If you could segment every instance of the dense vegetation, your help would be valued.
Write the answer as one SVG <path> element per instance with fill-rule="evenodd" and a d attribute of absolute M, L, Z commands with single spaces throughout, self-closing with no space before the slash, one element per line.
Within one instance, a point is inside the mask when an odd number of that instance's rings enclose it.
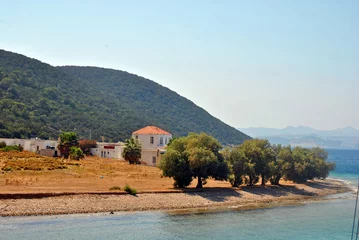
<path fill-rule="evenodd" d="M 292 150 L 290 146 L 284 147 L 277 145 L 272 145 L 266 140 L 257 139 L 247 140 L 244 143 L 233 148 L 227 148 L 219 152 L 221 146 L 217 140 L 203 133 L 201 134 L 191 134 L 186 137 L 177 138 L 170 143 L 159 167 L 163 170 L 163 176 L 174 178 L 174 187 L 187 187 L 195 177 L 198 181 L 197 187 L 201 189 L 203 180 L 205 181 L 208 177 L 212 177 L 217 180 L 229 180 L 233 186 L 238 186 L 244 184 L 251 186 L 255 184 L 261 179 L 261 185 L 265 185 L 269 181 L 274 185 L 278 185 L 281 178 L 298 183 L 304 183 L 309 180 L 326 178 L 331 170 L 335 169 L 335 164 L 326 162 L 328 155 L 324 149 L 318 148 L 308 149 L 297 147 Z"/>
<path fill-rule="evenodd" d="M 296 147 L 293 149 L 289 146 L 283 147 L 280 145 L 271 145 L 268 140 L 256 139 L 244 141 L 244 143 L 232 149 L 228 149 L 224 152 L 228 158 L 228 162 L 231 167 L 231 171 L 230 180 L 233 186 L 237 186 L 243 183 L 250 185 L 256 184 L 261 177 L 261 184 L 264 185 L 269 180 L 273 185 L 278 185 L 281 178 L 287 179 L 297 183 L 302 183 L 316 178 L 321 179 L 326 178 L 331 170 L 334 170 L 336 164 L 326 162 L 328 154 L 324 149 L 318 148 L 307 149 L 300 147 Z"/>
<path fill-rule="evenodd" d="M 54 67 L 36 60 L 17 54 L 0 50 L 0 137 L 22 138 L 39 137 L 44 139 L 55 138 L 63 131 L 75 131 L 80 138 L 90 136 L 90 130 L 94 139 L 99 140 L 103 137 L 108 141 L 123 141 L 130 136 L 132 132 L 147 125 L 155 125 L 169 131 L 175 136 L 184 136 L 191 132 L 205 132 L 215 137 L 223 144 L 239 144 L 250 137 L 218 120 L 201 108 L 174 92 L 150 80 L 122 71 L 92 67 Z"/>

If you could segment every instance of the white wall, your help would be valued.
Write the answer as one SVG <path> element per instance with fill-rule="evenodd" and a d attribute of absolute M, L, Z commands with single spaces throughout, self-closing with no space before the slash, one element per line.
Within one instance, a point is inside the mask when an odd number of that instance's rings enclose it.
<path fill-rule="evenodd" d="M 94 157 L 95 156 L 106 158 L 111 158 L 115 159 L 124 160 L 123 156 L 122 158 L 123 145 L 118 144 L 104 143 L 97 143 L 97 148 L 93 148 L 91 149 L 91 153 Z M 109 146 L 115 147 L 114 148 L 114 149 L 105 148 Z"/>
<path fill-rule="evenodd" d="M 142 149 L 157 149 L 157 148 L 166 146 L 171 138 L 172 138 L 172 136 L 171 134 L 167 135 L 156 135 L 138 134 L 133 134 L 132 136 L 135 140 L 137 136 L 137 138 L 140 142 L 142 146 Z M 152 138 L 153 136 L 154 140 L 153 144 L 150 143 L 151 136 Z M 160 141 L 162 137 L 163 143 L 162 141 L 162 145 Z"/>
<path fill-rule="evenodd" d="M 172 136 L 171 134 L 163 134 L 159 135 L 151 134 L 134 134 L 131 136 L 135 139 L 137 138 L 140 142 L 142 146 L 141 157 L 141 161 L 150 166 L 157 166 L 158 162 L 159 162 L 159 158 L 157 155 L 157 150 L 165 147 L 168 143 Z M 151 136 L 154 140 L 152 145 L 151 143 Z M 153 162 L 154 158 L 156 159 L 156 162 Z M 162 139 L 162 144 L 161 141 L 161 137 Z"/>
<path fill-rule="evenodd" d="M 57 147 L 59 142 L 51 140 L 31 139 L 18 139 L 4 138 L 0 138 L 0 142 L 2 142 L 2 141 L 6 143 L 6 145 L 21 145 L 24 149 L 24 150 L 32 152 L 37 152 L 39 153 L 41 149 L 45 149 L 48 147 L 46 146 L 58 148 Z"/>
<path fill-rule="evenodd" d="M 141 162 L 144 162 L 146 165 L 151 166 L 156 166 L 157 164 L 157 150 L 142 150 L 141 153 Z M 154 159 L 154 163 L 153 161 Z"/>

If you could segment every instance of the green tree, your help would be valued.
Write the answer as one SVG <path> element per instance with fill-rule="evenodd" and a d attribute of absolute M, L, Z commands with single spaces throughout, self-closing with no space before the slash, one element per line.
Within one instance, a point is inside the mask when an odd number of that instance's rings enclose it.
<path fill-rule="evenodd" d="M 284 164 L 283 169 L 283 173 L 286 179 L 290 180 L 297 183 L 304 183 L 308 180 L 311 180 L 316 178 L 320 179 L 324 179 L 328 176 L 330 171 L 334 170 L 336 164 L 326 162 L 328 154 L 324 149 L 319 148 L 307 149 L 301 147 L 297 147 L 292 150 L 292 157 Z"/>
<path fill-rule="evenodd" d="M 309 156 L 310 154 L 310 160 L 308 166 L 309 170 L 307 170 L 308 178 L 309 179 L 311 180 L 315 178 L 322 179 L 328 177 L 330 171 L 334 170 L 335 168 L 335 163 L 331 163 L 327 162 L 326 161 L 328 157 L 328 152 L 324 149 L 318 147 L 310 149 L 310 150 Z"/>
<path fill-rule="evenodd" d="M 279 185 L 279 182 L 282 177 L 284 173 L 284 165 L 292 161 L 292 151 L 290 146 L 283 147 L 280 145 L 275 145 L 274 144 L 273 149 L 275 153 L 275 159 L 269 163 L 269 166 L 271 174 L 270 181 L 272 185 Z"/>
<path fill-rule="evenodd" d="M 184 188 L 188 186 L 192 182 L 193 178 L 193 174 L 190 168 L 188 157 L 188 153 L 186 151 L 186 145 L 185 147 L 186 137 L 177 138 L 171 142 L 171 143 L 167 148 L 166 152 L 161 161 L 160 166 L 163 172 L 163 176 L 168 177 L 172 177 L 174 180 L 174 187 L 179 188 Z"/>
<path fill-rule="evenodd" d="M 260 176 L 262 181 L 260 185 L 264 185 L 270 176 L 270 169 L 268 163 L 275 158 L 275 154 L 268 140 L 260 139 L 253 139 L 251 140 L 247 140 L 241 145 L 239 147 L 243 153 L 245 158 L 247 161 L 245 165 L 245 170 L 248 177 L 246 181 L 250 186 L 258 182 Z"/>
<path fill-rule="evenodd" d="M 74 160 L 79 160 L 84 158 L 84 154 L 82 150 L 81 149 L 81 148 L 73 146 L 70 149 L 70 158 Z"/>
<path fill-rule="evenodd" d="M 138 164 L 141 157 L 141 145 L 139 141 L 138 140 L 131 137 L 131 138 L 126 140 L 125 142 L 125 146 L 123 150 L 122 155 L 123 156 L 125 160 L 129 162 L 129 164 Z"/>
<path fill-rule="evenodd" d="M 199 134 L 191 133 L 186 137 L 178 138 L 172 141 L 167 150 L 161 162 L 161 168 L 163 171 L 163 175 L 169 177 L 173 177 L 175 181 L 175 186 L 185 187 L 189 185 L 193 178 L 197 178 L 198 182 L 196 188 L 202 188 L 204 183 L 208 177 L 212 177 L 217 180 L 224 180 L 228 178 L 228 167 L 219 151 L 222 147 L 216 139 L 204 133 Z"/>
<path fill-rule="evenodd" d="M 73 147 L 78 147 L 78 142 L 76 133 L 72 132 L 63 132 L 63 133 L 59 135 L 59 142 L 58 148 L 62 156 L 64 156 L 64 158 L 68 158 L 70 154 L 70 148 Z"/>
<path fill-rule="evenodd" d="M 171 145 L 172 142 L 176 139 L 178 138 L 176 137 L 172 137 L 168 142 L 167 146 Z"/>
<path fill-rule="evenodd" d="M 233 148 L 229 155 L 228 156 L 228 161 L 230 165 L 231 171 L 231 175 L 229 179 L 232 185 L 232 186 L 237 187 L 242 184 L 243 184 L 243 180 L 245 176 L 248 172 L 247 167 L 249 162 L 247 158 L 245 156 L 242 150 L 238 145 L 237 147 Z"/>

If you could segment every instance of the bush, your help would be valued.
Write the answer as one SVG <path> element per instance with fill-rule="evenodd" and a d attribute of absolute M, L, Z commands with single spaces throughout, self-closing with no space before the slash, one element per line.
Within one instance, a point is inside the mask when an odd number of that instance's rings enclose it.
<path fill-rule="evenodd" d="M 114 186 L 109 189 L 110 190 L 112 191 L 113 190 L 120 190 L 122 189 L 118 186 Z"/>
<path fill-rule="evenodd" d="M 23 151 L 23 148 L 20 144 L 19 146 L 15 145 L 10 145 L 12 146 L 6 146 L 0 149 L 5 152 L 13 151 L 17 151 L 19 152 Z"/>
<path fill-rule="evenodd" d="M 84 156 L 83 151 L 78 147 L 74 147 L 74 146 L 70 148 L 70 158 L 75 160 L 79 160 L 84 158 Z"/>
<path fill-rule="evenodd" d="M 1 142 L 0 143 L 0 148 L 2 148 L 6 147 L 6 143 L 3 141 Z"/>
<path fill-rule="evenodd" d="M 11 171 L 13 169 L 11 167 L 7 166 L 8 167 L 4 167 L 3 170 L 4 171 Z"/>
<path fill-rule="evenodd" d="M 136 189 L 132 188 L 128 185 L 126 185 L 124 189 L 124 191 L 125 191 L 131 195 L 135 196 L 137 193 Z"/>

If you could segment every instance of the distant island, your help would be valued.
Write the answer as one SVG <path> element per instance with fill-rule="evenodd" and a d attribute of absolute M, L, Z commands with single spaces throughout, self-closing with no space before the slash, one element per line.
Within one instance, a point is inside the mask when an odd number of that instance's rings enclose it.
<path fill-rule="evenodd" d="M 359 149 L 359 130 L 352 127 L 348 127 L 331 130 L 318 130 L 313 128 L 302 126 L 295 127 L 291 126 L 282 129 L 272 128 L 257 127 L 247 128 L 239 128 L 237 129 L 247 134 L 252 137 L 257 138 L 262 138 L 267 139 L 273 144 L 277 144 L 306 147 L 336 148 L 339 149 Z"/>

